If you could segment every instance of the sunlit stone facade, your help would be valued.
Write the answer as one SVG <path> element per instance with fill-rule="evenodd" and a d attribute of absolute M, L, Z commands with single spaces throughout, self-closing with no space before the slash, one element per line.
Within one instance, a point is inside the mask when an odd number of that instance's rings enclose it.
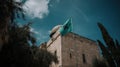
<path fill-rule="evenodd" d="M 53 64 L 49 67 L 92 67 L 93 65 L 93 61 L 96 57 L 97 59 L 101 58 L 99 56 L 99 50 L 97 45 L 95 41 L 89 39 L 82 36 L 80 36 L 76 34 L 71 32 L 66 34 L 67 35 L 61 36 L 60 34 L 58 30 L 56 31 L 55 32 L 47 43 L 46 46 L 47 50 L 54 54 L 56 54 L 58 58 L 59 62 L 59 64 L 51 63 Z"/>

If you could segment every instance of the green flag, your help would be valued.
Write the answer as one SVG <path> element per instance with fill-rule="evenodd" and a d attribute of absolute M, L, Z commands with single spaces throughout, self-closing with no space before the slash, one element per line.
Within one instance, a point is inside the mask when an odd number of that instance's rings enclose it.
<path fill-rule="evenodd" d="M 73 31 L 72 30 L 72 19 L 71 18 L 69 19 L 63 24 L 59 30 L 60 34 L 63 36 L 69 32 Z"/>

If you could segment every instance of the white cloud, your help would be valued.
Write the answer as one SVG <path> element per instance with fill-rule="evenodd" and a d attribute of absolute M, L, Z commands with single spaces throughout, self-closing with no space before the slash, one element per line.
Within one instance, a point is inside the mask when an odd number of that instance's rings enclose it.
<path fill-rule="evenodd" d="M 59 3 L 61 1 L 59 0 L 55 0 Z"/>
<path fill-rule="evenodd" d="M 34 28 L 30 28 L 30 31 L 36 34 L 39 34 L 39 32 L 37 32 Z"/>
<path fill-rule="evenodd" d="M 49 11 L 48 7 L 49 9 L 48 5 L 50 1 L 48 0 L 27 0 L 23 6 L 23 8 L 26 12 L 27 15 L 33 18 L 40 18 L 41 19 L 47 15 L 48 15 Z"/>
<path fill-rule="evenodd" d="M 20 2 L 22 0 L 15 0 L 16 2 Z"/>
<path fill-rule="evenodd" d="M 40 29 L 38 31 L 33 28 L 30 28 L 30 31 L 34 33 L 35 33 L 37 41 L 38 42 L 46 42 L 44 41 L 48 40 L 49 36 L 47 32 L 47 31 Z"/>
<path fill-rule="evenodd" d="M 85 13 L 80 9 L 76 7 L 76 9 L 78 12 L 76 13 L 80 13 L 81 17 L 82 15 L 83 17 L 88 23 L 89 19 Z"/>
<path fill-rule="evenodd" d="M 17 2 L 21 2 L 21 0 L 14 0 Z"/>
<path fill-rule="evenodd" d="M 36 37 L 38 42 L 42 43 L 45 42 L 46 42 L 46 39 L 47 41 L 49 37 L 47 33 L 45 32 L 47 31 L 43 31 L 41 30 L 40 30 L 38 35 L 37 33 L 37 37 Z"/>

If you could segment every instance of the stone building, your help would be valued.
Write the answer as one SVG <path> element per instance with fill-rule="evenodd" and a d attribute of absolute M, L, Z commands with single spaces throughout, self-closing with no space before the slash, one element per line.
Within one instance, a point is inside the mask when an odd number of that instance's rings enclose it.
<path fill-rule="evenodd" d="M 80 36 L 77 34 L 70 32 L 63 36 L 61 36 L 59 31 L 58 30 L 60 27 L 60 25 L 57 26 L 52 29 L 52 34 L 50 40 L 47 42 L 46 47 L 47 50 L 56 55 L 57 55 L 59 62 L 59 64 L 57 64 L 51 63 L 53 64 L 49 67 L 92 67 L 93 63 L 93 61 L 95 58 L 99 59 L 99 50 L 97 45 L 95 41 L 89 39 L 82 36 Z"/>

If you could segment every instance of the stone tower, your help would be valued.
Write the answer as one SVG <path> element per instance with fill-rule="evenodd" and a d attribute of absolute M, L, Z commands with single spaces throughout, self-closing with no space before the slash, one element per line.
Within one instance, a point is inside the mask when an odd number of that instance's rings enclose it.
<path fill-rule="evenodd" d="M 89 39 L 82 36 L 80 36 L 74 33 L 70 32 L 63 36 L 61 36 L 58 30 L 60 27 L 60 25 L 57 26 L 53 28 L 50 36 L 51 36 L 50 40 L 48 41 L 46 46 L 47 50 L 56 55 L 57 55 L 59 62 L 59 64 L 56 64 L 52 63 L 51 67 L 92 67 L 93 63 L 92 62 L 95 58 L 99 58 L 99 50 L 97 45 L 95 41 Z"/>

